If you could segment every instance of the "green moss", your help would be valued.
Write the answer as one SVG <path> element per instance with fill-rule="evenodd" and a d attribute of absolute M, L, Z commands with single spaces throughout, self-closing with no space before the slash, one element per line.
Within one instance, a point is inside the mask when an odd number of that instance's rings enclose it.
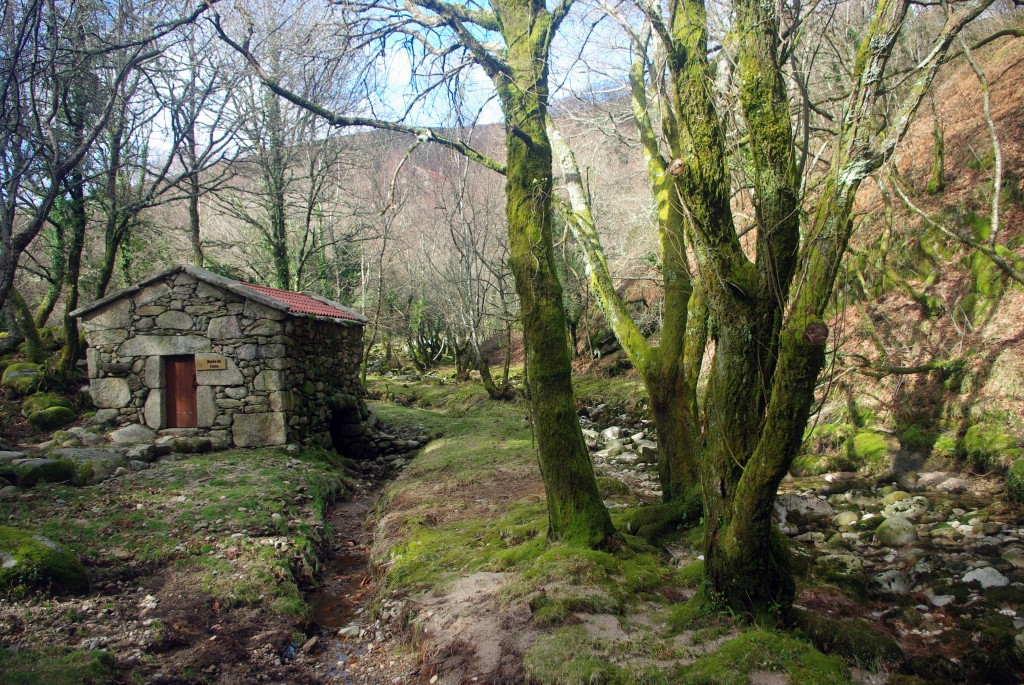
<path fill-rule="evenodd" d="M 1006 486 L 1007 498 L 1012 501 L 1019 502 L 1024 502 L 1024 458 L 1014 460 L 1008 471 L 1006 479 Z"/>
<path fill-rule="evenodd" d="M 816 425 L 809 431 L 806 437 L 809 452 L 816 454 L 831 453 L 836 453 L 842 448 L 849 438 L 853 436 L 856 430 L 854 426 L 844 423 L 830 423 Z"/>
<path fill-rule="evenodd" d="M 34 591 L 41 591 L 56 594 L 75 594 L 87 591 L 89 584 L 84 569 L 74 554 L 41 535 L 15 528 L 0 526 L 0 581 L 0 591 L 21 594 Z"/>
<path fill-rule="evenodd" d="M 36 393 L 24 399 L 22 403 L 22 414 L 27 417 L 36 412 L 58 406 L 71 409 L 72 405 L 69 399 L 61 394 L 46 392 L 44 393 Z"/>
<path fill-rule="evenodd" d="M 818 454 L 803 454 L 796 457 L 793 461 L 790 467 L 790 471 L 793 475 L 799 477 L 816 476 L 826 473 L 830 471 L 830 456 Z"/>
<path fill-rule="evenodd" d="M 525 655 L 524 668 L 530 682 L 555 685 L 589 685 L 606 684 L 628 685 L 644 683 L 669 683 L 668 679 L 652 664 L 645 664 L 622 653 L 621 647 L 592 637 L 580 625 L 561 629 L 538 640 Z"/>
<path fill-rule="evenodd" d="M 650 542 L 657 542 L 677 532 L 685 527 L 694 525 L 700 518 L 702 511 L 699 488 L 695 488 L 688 498 L 662 504 L 651 504 L 615 511 L 613 521 L 617 529 L 628 534 L 640 537 Z"/>
<path fill-rule="evenodd" d="M 901 426 L 898 433 L 899 439 L 903 448 L 909 451 L 925 453 L 929 452 L 938 439 L 938 434 L 934 431 L 912 424 Z"/>
<path fill-rule="evenodd" d="M 693 629 L 702 625 L 714 624 L 719 622 L 711 618 L 718 612 L 718 608 L 703 590 L 698 592 L 685 602 L 675 604 L 670 608 L 666 618 L 666 622 L 670 634 L 677 634 L 689 629 Z"/>
<path fill-rule="evenodd" d="M 41 649 L 21 650 L 15 651 L 0 647 L 0 672 L 6 685 L 37 685 L 41 683 L 48 685 L 98 685 L 117 681 L 117 673 L 114 657 L 105 650 L 97 651 L 74 650 L 64 647 L 46 647 Z"/>
<path fill-rule="evenodd" d="M 18 395 L 28 395 L 37 389 L 42 379 L 42 365 L 25 362 L 9 364 L 0 378 L 0 385 Z"/>
<path fill-rule="evenodd" d="M 701 657 L 695 663 L 679 670 L 680 681 L 692 685 L 746 685 L 752 672 L 765 670 L 785 673 L 793 685 L 824 685 L 852 683 L 851 677 L 847 668 L 840 659 L 822 654 L 809 645 L 784 634 L 762 630 L 751 630 L 725 644 L 716 651 Z"/>
<path fill-rule="evenodd" d="M 63 406 L 55 406 L 31 413 L 28 418 L 31 425 L 38 430 L 43 431 L 49 431 L 71 423 L 76 419 L 74 413 L 70 408 Z"/>
<path fill-rule="evenodd" d="M 855 459 L 861 464 L 867 467 L 871 470 L 875 470 L 883 466 L 886 458 L 890 450 L 888 442 L 885 436 L 875 431 L 867 429 L 861 429 L 853 437 L 851 458 Z"/>
<path fill-rule="evenodd" d="M 678 583 L 684 587 L 695 588 L 703 584 L 704 580 L 704 562 L 700 559 L 687 564 L 680 569 L 678 576 Z"/>
<path fill-rule="evenodd" d="M 932 456 L 947 459 L 952 459 L 956 457 L 958 450 L 958 445 L 959 441 L 955 433 L 944 433 L 936 438 L 931 451 Z"/>
<path fill-rule="evenodd" d="M 630 496 L 632 492 L 627 484 L 618 479 L 610 477 L 598 477 L 597 480 L 599 490 L 602 496 L 606 499 L 617 499 L 626 498 Z"/>
<path fill-rule="evenodd" d="M 1004 432 L 1001 426 L 988 422 L 981 422 L 970 426 L 964 435 L 960 445 L 963 454 L 971 465 L 983 470 L 990 470 L 998 468 L 1005 468 L 1011 460 L 1022 456 L 1017 440 Z"/>
<path fill-rule="evenodd" d="M 895 641 L 871 628 L 865 621 L 859 619 L 847 620 L 835 620 L 806 611 L 799 611 L 795 622 L 800 631 L 822 652 L 835 655 L 854 665 L 873 670 L 896 666 L 904 659 L 903 652 Z"/>

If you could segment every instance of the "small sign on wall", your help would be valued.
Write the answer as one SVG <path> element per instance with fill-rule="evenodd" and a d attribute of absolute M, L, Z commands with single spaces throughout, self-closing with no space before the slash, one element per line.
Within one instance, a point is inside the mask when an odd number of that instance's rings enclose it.
<path fill-rule="evenodd" d="M 225 357 L 219 356 L 202 356 L 195 359 L 196 371 L 226 370 L 226 361 Z"/>

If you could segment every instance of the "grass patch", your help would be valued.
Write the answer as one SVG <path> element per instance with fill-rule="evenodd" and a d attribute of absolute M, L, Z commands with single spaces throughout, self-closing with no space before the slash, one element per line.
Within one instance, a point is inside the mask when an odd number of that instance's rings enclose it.
<path fill-rule="evenodd" d="M 5 685 L 37 685 L 41 683 L 48 685 L 97 685 L 114 681 L 116 677 L 115 660 L 106 650 L 90 651 L 54 647 L 23 651 L 14 651 L 0 647 L 0 672 Z"/>

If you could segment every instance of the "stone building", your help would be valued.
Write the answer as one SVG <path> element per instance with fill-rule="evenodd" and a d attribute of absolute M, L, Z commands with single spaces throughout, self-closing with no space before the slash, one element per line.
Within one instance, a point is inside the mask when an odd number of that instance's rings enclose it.
<path fill-rule="evenodd" d="M 330 435 L 361 435 L 364 405 L 359 377 L 364 316 L 317 295 L 278 290 L 228 279 L 194 266 L 177 266 L 72 313 L 81 319 L 86 336 L 91 398 L 105 420 L 118 425 L 143 424 L 153 429 L 188 428 L 213 439 L 217 444 L 243 447 L 326 441 Z"/>

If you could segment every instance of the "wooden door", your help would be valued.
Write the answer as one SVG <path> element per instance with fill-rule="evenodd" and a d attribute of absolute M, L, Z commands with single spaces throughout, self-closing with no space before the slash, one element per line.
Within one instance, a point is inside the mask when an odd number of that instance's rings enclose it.
<path fill-rule="evenodd" d="M 197 427 L 197 403 L 195 363 L 194 355 L 164 357 L 164 368 L 166 383 L 166 427 L 171 428 L 184 428 Z"/>

